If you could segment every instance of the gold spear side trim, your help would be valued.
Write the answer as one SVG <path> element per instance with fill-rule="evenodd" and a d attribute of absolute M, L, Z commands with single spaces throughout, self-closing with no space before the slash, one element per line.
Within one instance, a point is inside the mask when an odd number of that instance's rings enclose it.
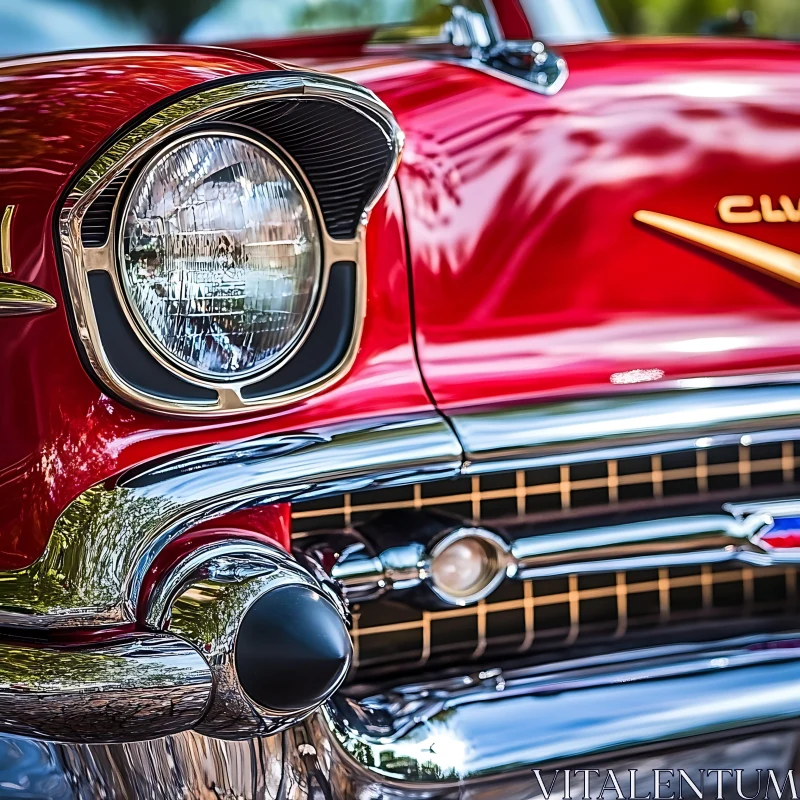
<path fill-rule="evenodd" d="M 699 246 L 781 280 L 795 286 L 800 287 L 800 256 L 796 253 L 741 234 L 736 233 L 661 213 L 644 210 L 639 210 L 633 215 L 637 221 Z"/>

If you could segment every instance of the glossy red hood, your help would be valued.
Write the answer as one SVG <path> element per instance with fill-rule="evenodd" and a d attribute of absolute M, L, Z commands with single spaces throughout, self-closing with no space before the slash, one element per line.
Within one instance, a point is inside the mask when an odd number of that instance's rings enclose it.
<path fill-rule="evenodd" d="M 420 357 L 425 378 L 441 406 L 627 391 L 644 379 L 649 389 L 670 385 L 714 385 L 724 380 L 774 380 L 800 364 L 800 290 L 633 221 L 636 210 L 650 210 L 729 230 L 800 252 L 800 223 L 725 224 L 717 215 L 718 200 L 729 195 L 769 196 L 775 205 L 782 194 L 800 202 L 800 49 L 794 45 L 714 40 L 689 42 L 605 43 L 561 48 L 571 73 L 563 90 L 550 98 L 473 69 L 433 62 L 347 65 L 348 75 L 372 87 L 393 110 L 408 138 L 399 177 L 409 229 Z"/>

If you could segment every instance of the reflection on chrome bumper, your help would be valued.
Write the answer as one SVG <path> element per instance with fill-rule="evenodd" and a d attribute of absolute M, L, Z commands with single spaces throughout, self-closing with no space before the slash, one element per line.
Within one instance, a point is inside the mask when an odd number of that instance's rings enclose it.
<path fill-rule="evenodd" d="M 3 797 L 54 796 L 68 798 L 123 797 L 175 798 L 235 797 L 276 800 L 339 799 L 520 800 L 540 796 L 530 768 L 627 769 L 706 768 L 773 769 L 785 773 L 796 756 L 800 713 L 800 638 L 789 636 L 755 637 L 722 643 L 654 648 L 512 671 L 488 670 L 476 675 L 405 686 L 356 701 L 341 694 L 305 723 L 279 735 L 238 742 L 211 739 L 191 731 L 147 742 L 97 746 L 52 744 L 0 734 L 0 782 Z M 650 790 L 643 782 L 640 797 Z M 771 730 L 752 729 L 763 724 Z"/>
<path fill-rule="evenodd" d="M 203 718 L 213 692 L 212 673 L 206 660 L 189 644 L 174 636 L 151 633 L 136 633 L 119 642 L 93 643 L 77 647 L 32 646 L 28 643 L 0 643 L 0 731 L 62 741 L 89 742 L 111 742 L 151 738 L 179 732 L 194 727 Z"/>
<path fill-rule="evenodd" d="M 438 797 L 476 782 L 488 788 L 487 782 L 531 775 L 530 768 L 564 764 L 583 766 L 642 747 L 673 748 L 689 737 L 731 735 L 751 726 L 786 722 L 800 718 L 800 640 L 792 637 L 758 637 L 709 646 L 651 649 L 567 663 L 554 670 L 553 665 L 515 671 L 491 670 L 472 676 L 407 686 L 359 700 L 338 696 L 309 723 L 315 752 L 327 754 L 326 776 L 332 787 L 347 786 L 355 789 L 350 796 L 380 796 L 381 787 L 393 787 L 391 797 Z"/>

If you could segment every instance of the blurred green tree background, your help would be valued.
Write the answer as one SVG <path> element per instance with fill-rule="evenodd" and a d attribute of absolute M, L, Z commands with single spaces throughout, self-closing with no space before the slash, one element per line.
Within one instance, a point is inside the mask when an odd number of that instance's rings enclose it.
<path fill-rule="evenodd" d="M 785 38 L 800 38 L 800 0 L 598 0 L 599 5 L 612 30 L 629 35 L 673 35 L 706 33 L 729 34 L 747 34 L 766 37 Z"/>
<path fill-rule="evenodd" d="M 179 41 L 192 23 L 210 11 L 243 19 L 252 18 L 254 25 L 253 35 L 258 35 L 259 21 L 277 13 L 289 31 L 381 25 L 413 20 L 417 22 L 434 20 L 445 11 L 441 6 L 456 3 L 469 6 L 474 0 L 88 0 L 109 11 L 123 12 L 151 31 L 155 41 L 168 42 Z M 693 35 L 697 34 L 746 35 L 800 40 L 800 0 L 594 0 L 613 33 L 625 35 Z M 538 3 L 562 3 L 566 0 L 523 0 L 523 5 Z"/>

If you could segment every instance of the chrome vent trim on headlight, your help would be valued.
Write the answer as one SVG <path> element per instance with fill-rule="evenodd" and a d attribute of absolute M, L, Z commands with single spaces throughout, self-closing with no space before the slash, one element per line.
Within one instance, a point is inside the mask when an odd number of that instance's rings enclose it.
<path fill-rule="evenodd" d="M 317 392 L 339 379 L 351 367 L 358 348 L 366 302 L 365 229 L 370 209 L 387 188 L 398 163 L 403 137 L 390 112 L 370 91 L 336 77 L 284 72 L 220 83 L 184 97 L 144 119 L 106 149 L 76 183 L 63 204 L 58 229 L 69 295 L 74 311 L 76 333 L 91 370 L 118 398 L 148 410 L 179 414 L 221 414 L 285 404 Z M 211 136 L 210 131 L 251 138 L 285 165 L 304 193 L 319 230 L 321 256 L 317 282 L 302 320 L 285 347 L 256 367 L 221 375 L 186 364 L 159 346 L 124 287 L 121 272 L 125 250 L 121 230 L 129 196 L 145 168 L 185 136 Z M 197 334 L 226 342 L 231 338 L 227 326 Z"/>

